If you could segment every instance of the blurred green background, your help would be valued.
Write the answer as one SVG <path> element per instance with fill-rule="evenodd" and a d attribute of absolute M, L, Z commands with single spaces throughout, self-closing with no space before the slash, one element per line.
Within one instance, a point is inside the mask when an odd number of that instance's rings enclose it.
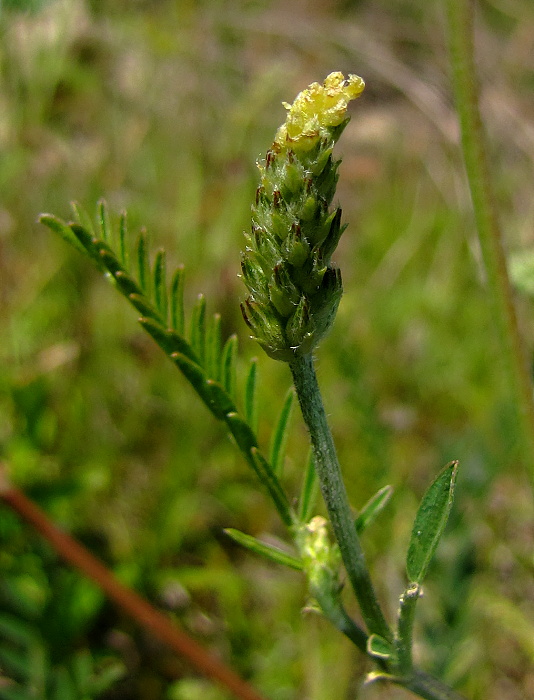
<path fill-rule="evenodd" d="M 265 152 L 286 112 L 280 103 L 333 70 L 362 74 L 368 84 L 337 150 L 343 157 L 338 197 L 349 227 L 335 256 L 343 271 L 345 293 L 334 330 L 317 352 L 318 370 L 353 504 L 359 508 L 381 485 L 393 484 L 395 497 L 363 540 L 382 601 L 393 617 L 404 582 L 403 560 L 418 499 L 441 465 L 459 458 L 461 469 L 455 509 L 420 603 L 416 653 L 419 663 L 460 688 L 470 699 L 519 700 L 534 696 L 533 492 L 518 450 L 513 400 L 503 377 L 458 146 L 457 125 L 451 101 L 443 2 L 403 0 L 144 0 L 2 0 L 0 10 L 0 453 L 13 481 L 116 572 L 273 700 L 403 699 L 409 696 L 400 689 L 361 686 L 366 667 L 356 650 L 322 620 L 301 612 L 307 596 L 301 577 L 256 558 L 228 541 L 221 528 L 233 526 L 256 536 L 285 537 L 269 501 L 224 434 L 181 377 L 137 325 L 135 314 L 79 254 L 34 222 L 44 210 L 68 218 L 71 199 L 92 211 L 102 195 L 116 214 L 126 207 L 133 232 L 146 225 L 154 247 L 165 246 L 171 265 L 186 264 L 188 305 L 205 291 L 210 311 L 222 313 L 224 333 L 239 333 L 242 371 L 259 349 L 249 340 L 237 306 L 245 291 L 238 279 L 239 255 L 257 181 L 256 158 Z M 230 696 L 200 678 L 107 602 L 92 585 L 65 566 L 34 532 L 0 507 L 0 698 L 68 698 L 221 700 Z M 530 0 L 486 0 L 477 4 L 477 56 L 493 171 L 507 248 L 514 251 L 534 244 L 534 6 Z M 260 436 L 267 442 L 290 381 L 287 367 L 260 354 Z M 284 479 L 296 496 L 305 462 L 306 436 L 296 411 Z M 517 300 L 528 352 L 534 343 L 534 308 L 527 298 Z"/>

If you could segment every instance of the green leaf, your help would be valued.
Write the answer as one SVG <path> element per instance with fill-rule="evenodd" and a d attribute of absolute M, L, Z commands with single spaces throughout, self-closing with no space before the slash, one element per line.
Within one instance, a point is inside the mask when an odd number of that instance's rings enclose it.
<path fill-rule="evenodd" d="M 409 580 L 414 583 L 421 584 L 426 574 L 429 565 L 445 527 L 452 505 L 458 466 L 458 461 L 452 461 L 439 474 L 424 495 L 416 516 L 408 549 L 406 568 Z"/>
<path fill-rule="evenodd" d="M 291 512 L 288 498 L 279 481 L 272 467 L 259 451 L 257 448 L 253 448 L 250 452 L 253 461 L 252 464 L 258 476 L 267 488 L 284 523 L 288 526 L 294 525 L 294 518 Z"/>
<path fill-rule="evenodd" d="M 98 247 L 95 244 L 95 240 L 87 229 L 76 223 L 71 223 L 69 227 L 85 250 L 85 252 L 94 262 L 99 270 L 103 271 L 103 263 L 99 253 Z"/>
<path fill-rule="evenodd" d="M 26 651 L 16 650 L 11 647 L 4 646 L 0 646 L 0 667 L 4 672 L 11 675 L 19 680 L 26 680 L 29 678 L 31 669 L 29 663 L 28 657 Z"/>
<path fill-rule="evenodd" d="M 92 679 L 90 691 L 95 697 L 97 697 L 113 685 L 117 681 L 127 675 L 127 668 L 119 661 L 113 660 L 108 662 L 106 666 L 102 669 L 99 669 Z"/>
<path fill-rule="evenodd" d="M 86 249 L 80 242 L 77 237 L 73 232 L 70 226 L 54 215 L 44 213 L 39 216 L 38 222 L 46 226 L 52 231 L 60 236 L 64 240 L 75 248 L 80 252 L 86 254 Z"/>
<path fill-rule="evenodd" d="M 233 401 L 221 384 L 209 378 L 206 383 L 207 394 L 210 402 L 210 408 L 217 418 L 224 420 L 227 414 L 236 412 L 236 407 Z"/>
<path fill-rule="evenodd" d="M 209 409 L 214 412 L 217 418 L 222 417 L 218 413 L 214 411 L 213 402 L 206 376 L 202 368 L 188 357 L 180 352 L 173 352 L 170 356 L 171 359 L 182 372 Z"/>
<path fill-rule="evenodd" d="M 237 350 L 237 335 L 232 335 L 227 340 L 223 348 L 221 363 L 221 377 L 222 383 L 229 395 L 235 400 L 236 396 L 236 372 Z"/>
<path fill-rule="evenodd" d="M 285 525 L 290 526 L 294 525 L 294 520 L 287 496 L 271 466 L 258 450 L 256 437 L 249 425 L 236 413 L 230 412 L 224 418 L 230 432 L 249 464 L 254 470 L 259 479 L 268 490 L 280 516 Z"/>
<path fill-rule="evenodd" d="M 240 450 L 249 458 L 249 455 L 254 448 L 257 448 L 257 439 L 251 428 L 248 424 L 238 413 L 230 412 L 225 416 L 225 420 L 231 433 L 235 440 Z"/>
<path fill-rule="evenodd" d="M 125 272 L 122 267 L 118 259 L 110 247 L 102 240 L 94 241 L 93 242 L 94 247 L 98 252 L 102 264 L 109 273 L 114 276 L 119 272 Z"/>
<path fill-rule="evenodd" d="M 4 687 L 0 688 L 0 700 L 35 700 L 35 695 L 32 690 L 25 690 L 18 687 L 14 685 L 7 685 Z"/>
<path fill-rule="evenodd" d="M 149 316 L 139 319 L 139 323 L 145 330 L 156 342 L 166 355 L 173 357 L 174 353 L 179 353 L 185 356 L 188 360 L 196 365 L 204 378 L 205 376 L 189 343 L 183 338 L 173 331 L 168 330 L 162 326 L 154 309 L 148 308 L 147 310 L 154 312 L 154 316 Z M 138 303 L 145 298 L 143 296 L 138 299 L 133 293 L 130 297 L 134 297 L 131 301 L 137 309 L 143 310 L 143 304 Z"/>
<path fill-rule="evenodd" d="M 184 292 L 184 282 L 185 274 L 184 267 L 180 266 L 174 273 L 171 284 L 171 326 L 178 334 L 184 336 L 185 332 Z"/>
<path fill-rule="evenodd" d="M 389 501 L 393 492 L 393 488 L 388 485 L 379 490 L 362 508 L 355 522 L 355 526 L 358 533 L 359 534 L 364 531 L 367 527 L 376 517 Z"/>
<path fill-rule="evenodd" d="M 78 652 L 73 658 L 70 666 L 73 679 L 79 694 L 88 695 L 91 691 L 91 682 L 94 670 L 94 664 L 93 659 L 88 650 L 84 649 Z"/>
<path fill-rule="evenodd" d="M 0 638 L 13 642 L 19 645 L 27 646 L 38 641 L 39 635 L 33 626 L 26 622 L 12 615 L 2 613 L 0 616 Z"/>
<path fill-rule="evenodd" d="M 315 507 L 316 500 L 318 492 L 318 481 L 314 463 L 314 459 L 312 449 L 309 453 L 299 500 L 299 522 L 306 523 L 312 518 L 312 512 Z"/>
<path fill-rule="evenodd" d="M 138 238 L 137 247 L 137 278 L 140 286 L 147 297 L 150 297 L 150 264 L 146 231 L 142 230 Z"/>
<path fill-rule="evenodd" d="M 71 202 L 71 207 L 77 224 L 78 224 L 87 231 L 91 238 L 95 238 L 96 236 L 94 228 L 92 219 L 84 208 L 76 201 Z"/>
<path fill-rule="evenodd" d="M 61 666 L 54 670 L 54 681 L 52 685 L 53 689 L 51 696 L 51 700 L 78 700 L 78 695 L 73 682 L 67 669 Z"/>
<path fill-rule="evenodd" d="M 378 682 L 390 682 L 394 683 L 398 681 L 398 676 L 381 671 L 372 671 L 367 674 L 365 681 L 366 684 L 370 684 Z"/>
<path fill-rule="evenodd" d="M 205 360 L 206 374 L 215 381 L 220 381 L 221 351 L 221 315 L 217 313 L 212 316 L 206 327 Z"/>
<path fill-rule="evenodd" d="M 283 464 L 285 456 L 285 449 L 287 444 L 289 423 L 291 415 L 294 398 L 294 391 L 291 386 L 287 394 L 271 440 L 271 445 L 270 450 L 269 461 L 278 476 L 282 473 Z"/>
<path fill-rule="evenodd" d="M 97 204 L 97 214 L 100 234 L 100 238 L 107 243 L 111 243 L 111 226 L 109 218 L 109 214 L 105 200 L 101 199 Z"/>
<path fill-rule="evenodd" d="M 244 414 L 247 421 L 255 431 L 257 430 L 258 418 L 257 393 L 256 389 L 257 383 L 257 360 L 255 357 L 251 362 L 249 370 L 246 379 L 245 386 L 244 409 Z"/>
<path fill-rule="evenodd" d="M 129 298 L 131 294 L 144 298 L 141 290 L 134 279 L 125 272 L 120 269 L 114 276 L 116 285 L 121 293 L 128 298 Z"/>
<path fill-rule="evenodd" d="M 122 211 L 120 216 L 119 227 L 119 258 L 123 266 L 127 269 L 128 267 L 128 250 L 126 242 L 128 234 L 127 223 L 127 216 L 126 211 Z"/>
<path fill-rule="evenodd" d="M 190 340 L 193 351 L 199 359 L 199 364 L 204 367 L 205 361 L 206 324 L 206 301 L 204 295 L 200 294 L 193 309 L 191 319 L 191 323 Z"/>
<path fill-rule="evenodd" d="M 128 299 L 135 309 L 141 313 L 144 317 L 149 318 L 160 325 L 161 325 L 161 320 L 158 312 L 144 295 L 139 295 L 134 293 L 128 294 Z"/>
<path fill-rule="evenodd" d="M 376 658 L 383 659 L 385 660 L 390 659 L 395 656 L 395 648 L 391 643 L 379 635 L 375 634 L 371 634 L 368 638 L 367 643 L 367 653 Z"/>
<path fill-rule="evenodd" d="M 296 570 L 302 570 L 303 566 L 301 560 L 274 546 L 261 542 L 254 537 L 241 532 L 235 529 L 228 528 L 223 531 L 235 541 L 244 547 L 255 553 L 265 557 L 270 560 Z"/>
<path fill-rule="evenodd" d="M 48 651 L 48 644 L 40 640 L 28 648 L 28 653 L 29 663 L 31 671 L 28 680 L 28 684 L 32 689 L 35 697 L 45 697 L 46 693 L 45 691 L 47 679 L 50 673 L 50 661 Z"/>
<path fill-rule="evenodd" d="M 167 300 L 166 277 L 166 255 L 164 250 L 160 249 L 157 253 L 155 258 L 153 274 L 153 281 L 154 299 L 156 307 L 160 313 L 164 321 L 167 322 Z"/>

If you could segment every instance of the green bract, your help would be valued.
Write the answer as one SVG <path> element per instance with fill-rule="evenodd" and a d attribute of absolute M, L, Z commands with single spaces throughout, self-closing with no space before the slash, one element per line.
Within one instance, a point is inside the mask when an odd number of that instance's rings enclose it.
<path fill-rule="evenodd" d="M 258 163 L 261 178 L 252 210 L 252 226 L 242 260 L 242 276 L 250 294 L 241 306 L 243 315 L 255 338 L 272 358 L 286 361 L 310 353 L 332 324 L 342 294 L 341 271 L 331 265 L 331 256 L 343 231 L 340 208 L 331 208 L 337 182 L 339 161 L 332 158 L 333 148 L 349 120 L 346 113 L 348 103 L 362 92 L 365 83 L 358 76 L 350 75 L 346 80 L 340 72 L 329 74 L 322 86 L 315 82 L 299 94 L 292 105 L 284 104 L 288 110 L 286 122 L 278 129 L 275 139 L 265 158 Z"/>
<path fill-rule="evenodd" d="M 302 525 L 297 534 L 297 543 L 303 568 L 306 572 L 310 591 L 321 607 L 325 606 L 329 609 L 340 592 L 339 570 L 341 559 L 338 547 L 330 542 L 328 534 L 327 522 L 322 516 L 315 516 L 306 524 Z"/>

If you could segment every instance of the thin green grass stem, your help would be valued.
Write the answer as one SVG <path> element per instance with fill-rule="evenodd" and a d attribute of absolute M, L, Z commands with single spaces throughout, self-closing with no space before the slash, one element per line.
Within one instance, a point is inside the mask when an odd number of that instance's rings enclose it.
<path fill-rule="evenodd" d="M 493 191 L 484 133 L 478 103 L 478 84 L 475 69 L 473 39 L 473 0 L 447 0 L 448 27 L 454 96 L 460 121 L 463 154 L 471 195 L 481 249 L 486 270 L 488 295 L 492 308 L 492 317 L 496 325 L 502 350 L 502 356 L 508 372 L 509 383 L 514 395 L 520 419 L 524 459 L 534 482 L 534 415 L 533 390 L 526 355 L 520 336 L 502 241 Z"/>
<path fill-rule="evenodd" d="M 376 597 L 360 542 L 357 535 L 351 510 L 331 432 L 328 424 L 311 354 L 294 358 L 290 365 L 296 391 L 305 423 L 309 431 L 318 478 L 333 530 L 350 581 L 360 606 L 361 612 L 370 633 L 375 633 L 391 641 L 392 635 Z"/>

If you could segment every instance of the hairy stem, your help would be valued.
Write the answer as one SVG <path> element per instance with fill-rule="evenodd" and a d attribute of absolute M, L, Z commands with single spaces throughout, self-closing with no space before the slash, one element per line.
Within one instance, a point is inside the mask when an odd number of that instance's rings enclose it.
<path fill-rule="evenodd" d="M 331 432 L 328 424 L 311 354 L 295 358 L 290 364 L 294 383 L 304 420 L 308 428 L 315 460 L 315 465 L 322 493 L 328 512 L 334 534 L 350 581 L 360 606 L 361 612 L 369 631 L 392 641 L 392 636 L 376 597 L 360 542 L 357 534 Z"/>
<path fill-rule="evenodd" d="M 524 458 L 534 481 L 534 412 L 533 391 L 525 351 L 521 340 L 506 263 L 488 163 L 484 131 L 481 120 L 478 101 L 478 88 L 474 60 L 473 35 L 473 0 L 447 0 L 448 26 L 454 95 L 460 121 L 463 153 L 481 249 L 487 276 L 488 293 L 501 346 L 503 359 L 507 369 L 509 384 L 514 394 L 521 425 Z"/>

